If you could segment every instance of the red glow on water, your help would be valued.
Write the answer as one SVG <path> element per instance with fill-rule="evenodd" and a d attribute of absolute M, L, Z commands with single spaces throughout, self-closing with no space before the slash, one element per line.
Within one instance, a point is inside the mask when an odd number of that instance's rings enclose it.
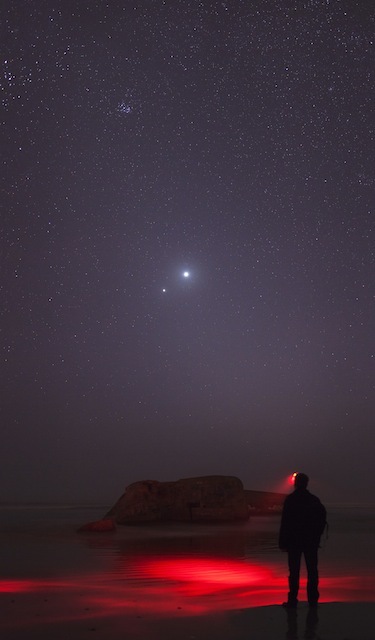
<path fill-rule="evenodd" d="M 180 581 L 186 583 L 205 585 L 210 589 L 215 587 L 219 588 L 246 585 L 252 585 L 258 583 L 266 583 L 271 578 L 271 572 L 262 566 L 250 565 L 240 561 L 219 559 L 183 559 L 177 558 L 175 559 L 157 559 L 148 561 L 144 566 L 144 571 L 153 577 Z"/>
<path fill-rule="evenodd" d="M 34 581 L 30 580 L 0 580 L 0 593 L 19 593 L 32 591 L 34 586 Z"/>
<path fill-rule="evenodd" d="M 151 556 L 131 559 L 116 573 L 89 573 L 56 580 L 0 580 L 0 596 L 7 594 L 35 597 L 40 593 L 58 596 L 62 604 L 61 618 L 65 617 L 68 609 L 73 617 L 96 617 L 135 612 L 156 615 L 177 615 L 182 609 L 185 614 L 192 615 L 280 603 L 285 597 L 287 589 L 287 572 L 284 563 L 264 563 L 212 557 L 192 557 L 188 558 Z M 371 575 L 366 576 L 346 575 L 322 576 L 320 583 L 322 602 L 337 601 L 375 601 L 375 577 Z M 302 600 L 305 596 L 305 581 L 301 580 Z M 78 605 L 90 614 L 75 611 Z M 59 618 L 59 613 L 55 612 L 54 616 Z"/>
<path fill-rule="evenodd" d="M 43 591 L 51 591 L 58 589 L 68 590 L 76 586 L 81 583 L 82 578 L 73 578 L 69 579 L 58 579 L 54 580 L 32 579 L 17 580 L 9 579 L 0 580 L 0 594 L 27 594 Z"/>
<path fill-rule="evenodd" d="M 120 557 L 114 571 L 89 572 L 53 579 L 0 579 L 0 606 L 3 610 L 8 606 L 6 628 L 29 630 L 37 623 L 45 628 L 49 625 L 66 624 L 73 621 L 91 621 L 124 616 L 135 625 L 138 618 L 169 618 L 205 615 L 269 605 L 279 604 L 285 600 L 287 589 L 287 574 L 286 559 L 284 555 L 262 561 L 193 554 L 189 557 L 150 554 L 146 555 Z M 322 602 L 375 602 L 375 576 L 369 573 L 364 575 L 336 574 L 334 569 L 330 574 L 325 567 L 321 572 L 320 589 Z M 301 601 L 306 599 L 306 579 L 304 574 L 301 580 Z M 17 602 L 22 608 L 17 610 Z M 22 615 L 17 615 L 17 611 L 22 611 Z M 36 610 L 39 617 L 36 623 Z"/>

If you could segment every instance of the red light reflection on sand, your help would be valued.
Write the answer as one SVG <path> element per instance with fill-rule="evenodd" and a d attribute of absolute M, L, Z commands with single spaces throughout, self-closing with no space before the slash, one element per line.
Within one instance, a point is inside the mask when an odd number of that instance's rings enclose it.
<path fill-rule="evenodd" d="M 44 624 L 63 621 L 102 618 L 115 615 L 124 616 L 194 616 L 228 610 L 236 610 L 281 603 L 285 598 L 287 587 L 286 567 L 279 563 L 263 563 L 213 557 L 193 556 L 186 558 L 170 556 L 143 556 L 129 558 L 114 572 L 87 573 L 55 580 L 0 580 L 0 595 L 3 601 L 8 593 L 28 603 L 30 614 L 12 620 L 12 627 L 31 628 L 36 604 L 40 607 L 42 593 L 47 602 L 53 602 L 50 607 L 47 603 L 43 615 Z M 360 576 L 352 575 L 331 575 L 321 577 L 320 588 L 323 602 L 375 601 L 375 577 L 371 575 Z M 305 598 L 305 580 L 301 580 L 301 599 Z"/>
<path fill-rule="evenodd" d="M 0 593 L 17 593 L 28 592 L 34 590 L 35 581 L 31 580 L 0 580 Z"/>
<path fill-rule="evenodd" d="M 126 567 L 131 575 L 138 574 L 142 575 L 143 583 L 141 587 L 135 583 L 132 587 L 133 604 L 135 596 L 138 604 L 142 600 L 142 609 L 153 614 L 176 614 L 183 610 L 185 614 L 196 615 L 212 612 L 273 604 L 279 601 L 285 590 L 285 577 L 278 577 L 270 567 L 259 564 L 250 564 L 240 560 L 231 560 L 223 558 L 199 557 L 182 558 L 177 556 L 162 557 L 140 557 L 131 561 L 127 560 Z M 124 608 L 124 592 L 107 591 L 96 603 L 108 609 Z"/>
<path fill-rule="evenodd" d="M 161 578 L 165 580 L 178 581 L 191 585 L 199 591 L 205 590 L 210 592 L 216 589 L 228 588 L 271 583 L 272 574 L 270 570 L 260 565 L 250 565 L 239 561 L 219 559 L 183 559 L 179 558 L 171 559 L 158 559 L 146 561 L 142 571 L 155 578 Z"/>

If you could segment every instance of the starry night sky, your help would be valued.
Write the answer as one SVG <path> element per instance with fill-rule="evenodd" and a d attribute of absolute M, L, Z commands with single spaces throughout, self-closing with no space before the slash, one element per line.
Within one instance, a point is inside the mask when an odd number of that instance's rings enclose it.
<path fill-rule="evenodd" d="M 375 7 L 366 0 L 231 0 L 220 2 L 181 0 L 100 1 L 12 0 L 2 8 L 2 118 L 1 227 L 2 403 L 0 462 L 0 500 L 116 500 L 128 483 L 144 479 L 173 480 L 194 475 L 227 474 L 239 476 L 248 489 L 280 490 L 287 475 L 297 469 L 311 475 L 311 489 L 325 501 L 374 501 L 375 349 L 374 345 L 375 57 Z"/>

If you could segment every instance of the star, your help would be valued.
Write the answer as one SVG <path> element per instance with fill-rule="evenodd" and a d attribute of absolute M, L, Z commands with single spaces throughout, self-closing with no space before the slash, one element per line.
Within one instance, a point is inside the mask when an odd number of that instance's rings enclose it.
<path fill-rule="evenodd" d="M 190 276 L 190 272 L 188 271 L 184 271 L 183 273 L 183 277 L 185 278 L 189 278 Z"/>

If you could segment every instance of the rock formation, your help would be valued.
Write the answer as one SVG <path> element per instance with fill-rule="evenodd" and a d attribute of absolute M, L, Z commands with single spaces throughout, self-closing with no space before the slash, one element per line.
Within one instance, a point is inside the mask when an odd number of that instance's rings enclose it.
<path fill-rule="evenodd" d="M 106 518 L 96 521 L 90 522 L 82 526 L 78 530 L 78 532 L 96 532 L 101 533 L 106 532 L 115 531 L 116 527 L 114 520 L 111 518 Z"/>
<path fill-rule="evenodd" d="M 246 501 L 249 506 L 251 516 L 256 515 L 280 515 L 286 495 L 280 493 L 261 491 L 245 490 Z"/>
<path fill-rule="evenodd" d="M 183 479 L 173 482 L 159 482 L 154 480 L 142 481 L 131 484 L 105 517 L 113 520 L 119 524 L 132 524 L 169 521 L 190 522 L 207 522 L 246 521 L 249 516 L 249 509 L 241 480 L 231 476 L 205 476 L 201 477 Z"/>

